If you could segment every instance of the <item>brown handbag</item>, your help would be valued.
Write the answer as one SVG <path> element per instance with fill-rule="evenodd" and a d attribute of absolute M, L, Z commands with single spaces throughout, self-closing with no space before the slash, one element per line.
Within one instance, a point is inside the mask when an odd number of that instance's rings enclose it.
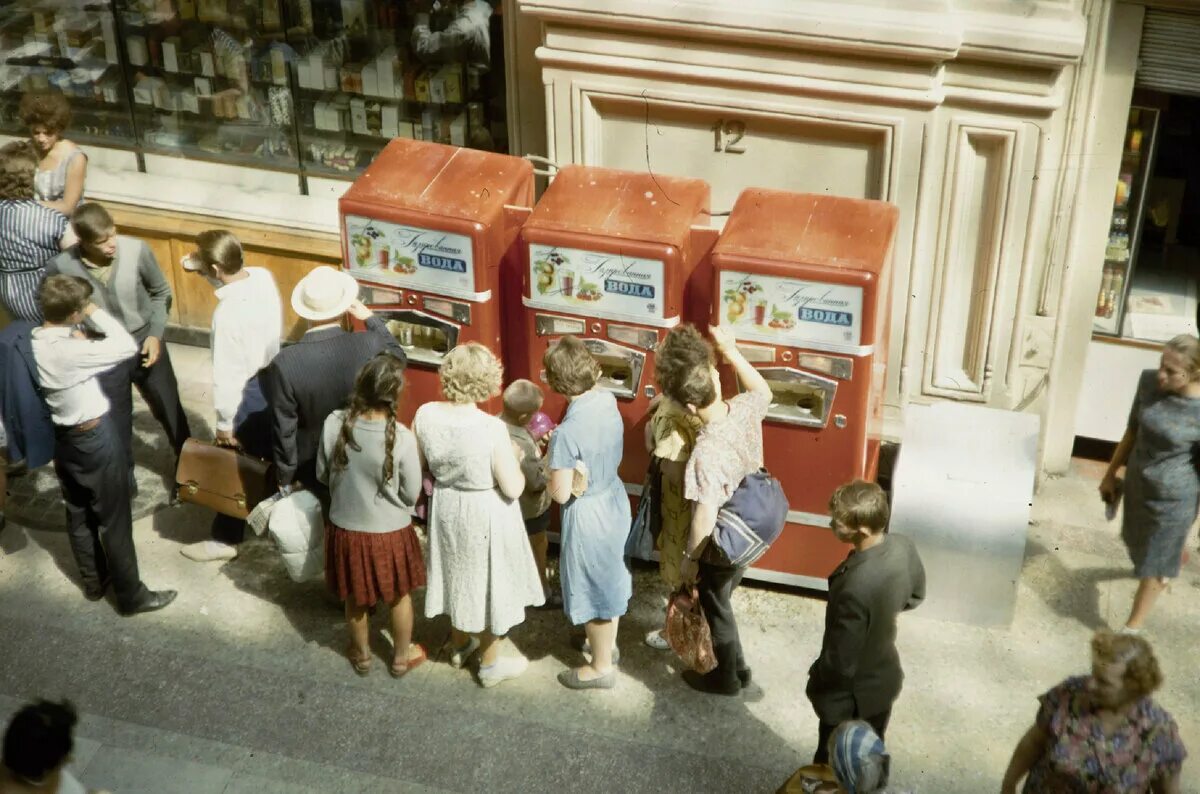
<path fill-rule="evenodd" d="M 177 491 L 180 501 L 205 506 L 225 515 L 244 520 L 256 505 L 276 490 L 275 466 L 270 462 L 247 454 L 240 450 L 190 438 L 185 443 L 181 452 L 176 474 Z"/>

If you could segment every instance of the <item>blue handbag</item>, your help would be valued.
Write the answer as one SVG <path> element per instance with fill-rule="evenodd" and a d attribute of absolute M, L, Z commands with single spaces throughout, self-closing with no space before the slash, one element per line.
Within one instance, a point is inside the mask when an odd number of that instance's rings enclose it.
<path fill-rule="evenodd" d="M 720 508 L 712 535 L 712 544 L 721 562 L 732 567 L 749 566 L 760 558 L 781 533 L 786 522 L 789 506 L 780 482 L 763 468 L 745 477 L 726 503 Z"/>

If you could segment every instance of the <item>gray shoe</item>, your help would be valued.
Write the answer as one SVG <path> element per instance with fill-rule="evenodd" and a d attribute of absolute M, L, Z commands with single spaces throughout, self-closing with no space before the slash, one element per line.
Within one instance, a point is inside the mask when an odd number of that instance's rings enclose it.
<path fill-rule="evenodd" d="M 575 690 L 598 689 L 611 689 L 615 687 L 618 673 L 615 669 L 604 675 L 590 680 L 584 680 L 580 678 L 577 671 L 573 669 L 561 672 L 557 675 L 559 682 L 569 689 Z"/>

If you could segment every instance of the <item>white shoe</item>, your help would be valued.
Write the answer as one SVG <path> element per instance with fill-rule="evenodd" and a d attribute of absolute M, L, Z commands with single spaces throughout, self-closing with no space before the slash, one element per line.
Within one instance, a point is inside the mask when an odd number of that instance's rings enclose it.
<path fill-rule="evenodd" d="M 469 636 L 467 644 L 459 648 L 455 648 L 451 647 L 449 662 L 452 667 L 457 669 L 463 667 L 467 660 L 478 650 L 480 643 L 476 637 Z"/>
<path fill-rule="evenodd" d="M 180 549 L 181 554 L 191 560 L 198 562 L 225 561 L 232 560 L 238 556 L 238 550 L 236 546 L 210 540 L 200 542 L 187 545 Z"/>
<path fill-rule="evenodd" d="M 656 650 L 663 651 L 670 650 L 670 646 L 662 630 L 656 630 L 647 634 L 644 641 L 646 645 Z"/>
<path fill-rule="evenodd" d="M 518 677 L 525 672 L 528 666 L 528 659 L 522 656 L 501 656 L 493 665 L 485 667 L 481 666 L 479 670 L 479 679 L 482 686 L 486 688 L 491 688 L 506 680 Z"/>

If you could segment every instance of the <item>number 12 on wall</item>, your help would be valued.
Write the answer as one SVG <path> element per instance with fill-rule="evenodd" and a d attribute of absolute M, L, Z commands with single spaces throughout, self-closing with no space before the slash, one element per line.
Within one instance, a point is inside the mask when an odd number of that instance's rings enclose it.
<path fill-rule="evenodd" d="M 714 135 L 714 151 L 735 154 L 745 153 L 745 147 L 738 144 L 744 137 L 746 129 L 745 122 L 738 120 L 717 119 L 710 129 Z"/>

